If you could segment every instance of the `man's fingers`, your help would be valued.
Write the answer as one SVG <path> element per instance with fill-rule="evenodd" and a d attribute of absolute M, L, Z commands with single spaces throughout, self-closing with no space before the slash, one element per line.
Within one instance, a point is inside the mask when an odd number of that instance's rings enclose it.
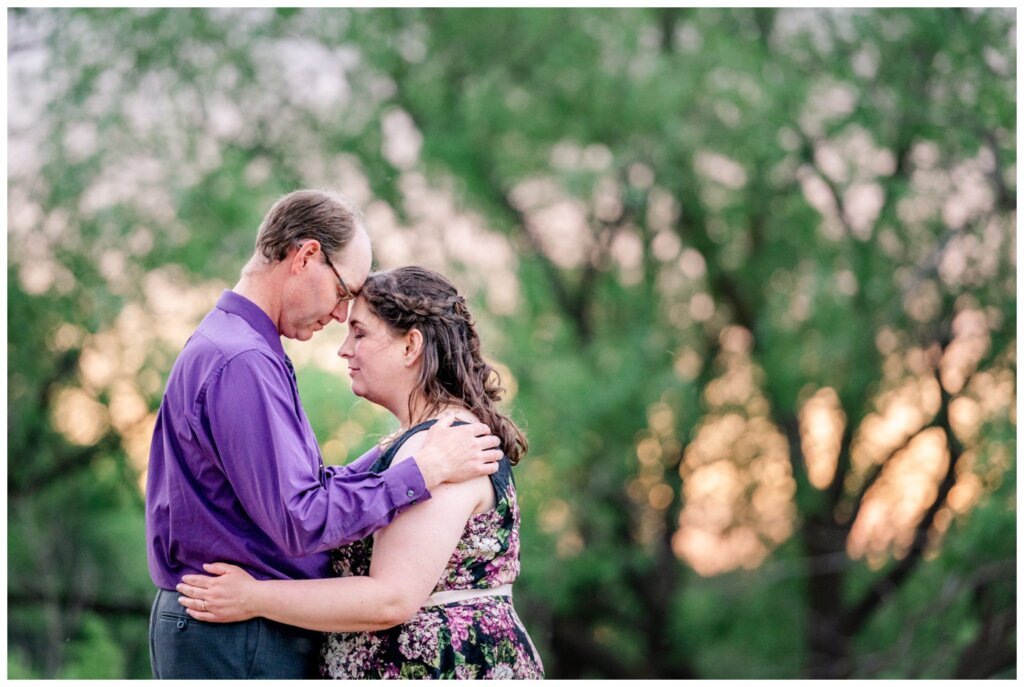
<path fill-rule="evenodd" d="M 500 445 L 500 440 L 497 436 L 491 435 L 477 437 L 479 448 L 483 450 L 496 450 Z"/>
<path fill-rule="evenodd" d="M 484 462 L 490 464 L 495 464 L 500 461 L 504 454 L 499 448 L 493 448 L 483 452 L 482 454 Z"/>

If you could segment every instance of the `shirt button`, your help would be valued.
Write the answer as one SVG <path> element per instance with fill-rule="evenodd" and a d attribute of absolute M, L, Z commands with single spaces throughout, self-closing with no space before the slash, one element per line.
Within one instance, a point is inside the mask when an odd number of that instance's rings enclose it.
<path fill-rule="evenodd" d="M 409 489 L 407 492 L 407 496 L 410 498 L 414 497 L 415 495 L 415 493 L 413 489 Z"/>

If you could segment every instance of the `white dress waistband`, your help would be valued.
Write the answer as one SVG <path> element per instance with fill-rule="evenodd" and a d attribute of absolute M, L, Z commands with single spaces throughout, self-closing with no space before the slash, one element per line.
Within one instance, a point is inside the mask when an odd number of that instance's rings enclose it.
<path fill-rule="evenodd" d="M 506 584 L 498 587 L 481 589 L 449 590 L 434 593 L 420 606 L 423 608 L 483 597 L 498 596 L 512 596 L 512 584 Z"/>

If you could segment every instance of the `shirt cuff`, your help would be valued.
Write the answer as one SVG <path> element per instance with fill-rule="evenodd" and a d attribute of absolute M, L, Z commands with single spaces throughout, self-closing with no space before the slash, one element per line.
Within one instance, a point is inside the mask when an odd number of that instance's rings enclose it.
<path fill-rule="evenodd" d="M 423 477 L 415 460 L 410 458 L 393 465 L 386 470 L 383 474 L 387 480 L 389 495 L 394 507 L 401 509 L 430 498 L 430 494 L 426 487 Z"/>

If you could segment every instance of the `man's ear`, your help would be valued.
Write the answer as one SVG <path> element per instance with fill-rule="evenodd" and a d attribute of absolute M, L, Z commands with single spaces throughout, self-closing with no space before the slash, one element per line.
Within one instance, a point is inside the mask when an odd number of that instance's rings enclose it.
<path fill-rule="evenodd" d="M 404 345 L 403 358 L 404 362 L 407 367 L 414 365 L 419 360 L 422 355 L 424 342 L 424 338 L 421 331 L 416 328 L 412 328 L 404 335 L 403 340 Z"/>
<path fill-rule="evenodd" d="M 320 242 L 315 239 L 309 239 L 294 249 L 294 253 L 288 258 L 290 270 L 293 274 L 299 274 L 314 260 L 321 250 Z"/>

